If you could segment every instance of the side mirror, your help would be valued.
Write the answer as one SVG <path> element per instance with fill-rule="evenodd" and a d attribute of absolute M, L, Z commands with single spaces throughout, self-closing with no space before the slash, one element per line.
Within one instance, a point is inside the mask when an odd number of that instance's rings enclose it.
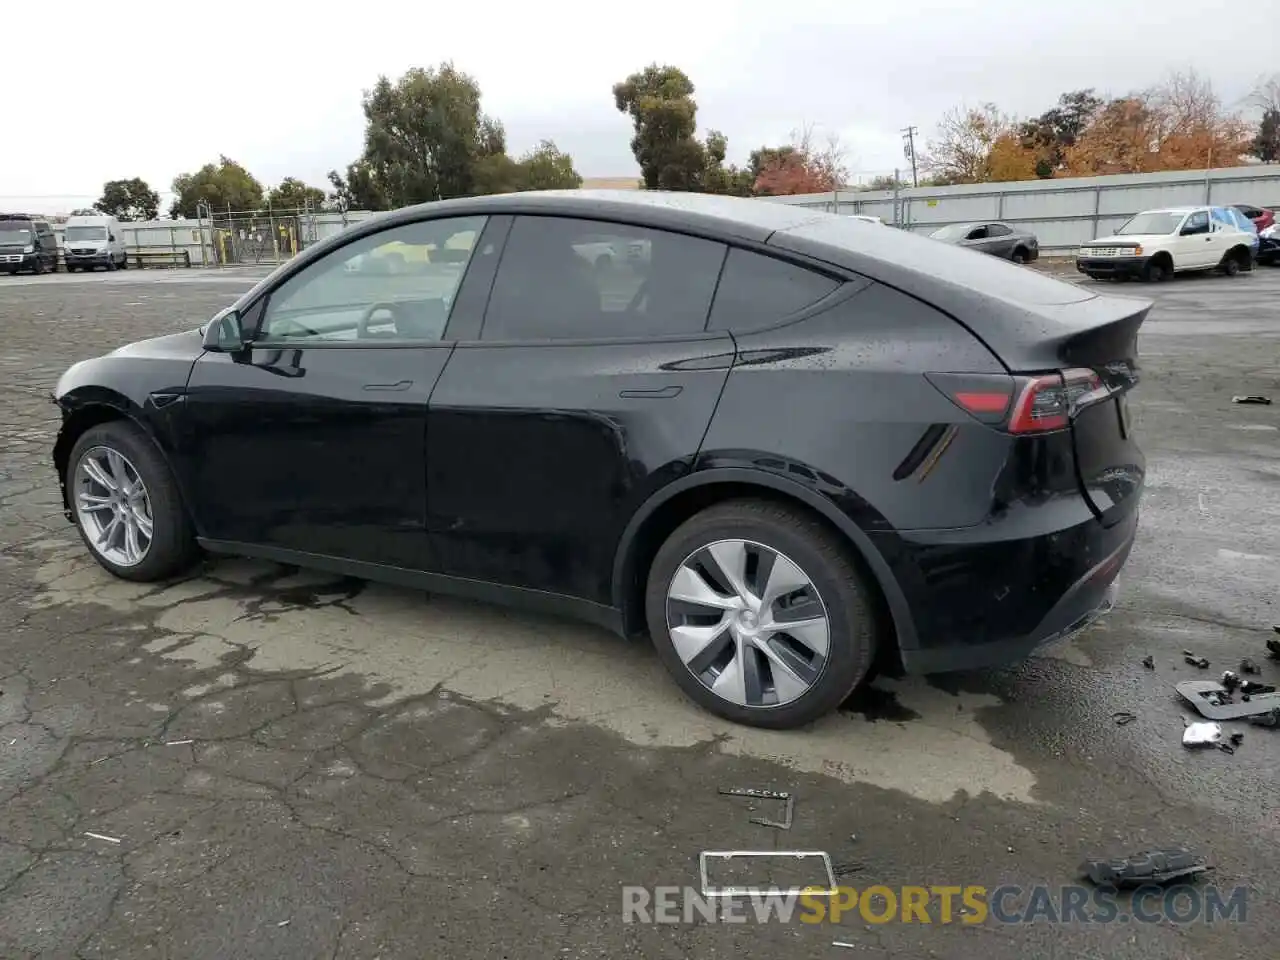
<path fill-rule="evenodd" d="M 204 330 L 203 345 L 206 350 L 229 353 L 241 350 L 246 344 L 241 318 L 236 310 L 229 308 L 214 317 Z"/>
<path fill-rule="evenodd" d="M 109 240 L 110 242 L 114 242 L 116 241 L 116 237 L 113 233 L 109 233 Z"/>

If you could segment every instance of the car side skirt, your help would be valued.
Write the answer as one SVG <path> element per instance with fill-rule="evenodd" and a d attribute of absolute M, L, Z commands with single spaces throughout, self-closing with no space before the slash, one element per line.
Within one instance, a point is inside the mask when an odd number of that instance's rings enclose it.
<path fill-rule="evenodd" d="M 198 545 L 209 553 L 269 561 L 407 588 L 439 593 L 524 610 L 530 610 L 580 620 L 594 624 L 622 636 L 624 624 L 619 609 L 587 600 L 541 591 L 362 561 L 356 561 L 325 555 L 261 545 L 204 538 L 197 538 Z"/>

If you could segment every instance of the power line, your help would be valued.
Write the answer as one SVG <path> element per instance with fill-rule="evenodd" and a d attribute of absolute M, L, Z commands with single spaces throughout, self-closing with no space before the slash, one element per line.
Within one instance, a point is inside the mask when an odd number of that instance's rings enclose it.
<path fill-rule="evenodd" d="M 913 187 L 918 187 L 918 178 L 916 153 L 914 143 L 914 137 L 918 131 L 916 127 L 912 125 L 905 128 L 901 131 L 904 138 L 904 154 L 911 164 L 912 178 L 912 183 Z"/>

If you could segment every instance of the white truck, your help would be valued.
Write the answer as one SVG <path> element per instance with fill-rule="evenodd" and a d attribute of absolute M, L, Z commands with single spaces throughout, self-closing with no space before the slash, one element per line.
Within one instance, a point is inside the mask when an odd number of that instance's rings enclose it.
<path fill-rule="evenodd" d="M 63 246 L 64 260 L 68 273 L 82 269 L 90 271 L 100 266 L 110 271 L 127 268 L 127 252 L 120 223 L 115 217 L 107 215 L 83 215 L 69 217 L 64 227 Z"/>

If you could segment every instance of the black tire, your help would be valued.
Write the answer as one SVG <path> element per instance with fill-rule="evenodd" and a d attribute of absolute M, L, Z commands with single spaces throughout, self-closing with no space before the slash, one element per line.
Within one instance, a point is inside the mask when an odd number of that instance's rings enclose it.
<path fill-rule="evenodd" d="M 1229 277 L 1233 277 L 1239 274 L 1241 270 L 1241 266 L 1239 260 L 1233 253 L 1229 253 L 1224 259 L 1221 265 L 1221 269 L 1224 275 Z"/>
<path fill-rule="evenodd" d="M 1019 265 L 1024 264 L 1028 261 L 1028 255 L 1026 250 L 1020 247 L 1014 250 L 1011 259 L 1012 262 Z"/>
<path fill-rule="evenodd" d="M 75 266 L 68 264 L 66 266 L 66 271 L 68 274 L 77 272 L 78 268 Z"/>
<path fill-rule="evenodd" d="M 128 266 L 128 256 L 126 251 L 122 256 L 121 261 L 119 265 L 119 269 L 123 270 L 127 270 Z"/>
<path fill-rule="evenodd" d="M 1098 273 L 1092 272 L 1086 273 L 1089 278 L 1095 281 L 1101 281 L 1105 279 L 1103 275 Z"/>
<path fill-rule="evenodd" d="M 734 500 L 713 506 L 693 516 L 673 532 L 659 550 L 648 571 L 645 604 L 647 623 L 660 660 L 687 696 L 708 711 L 738 724 L 771 729 L 789 729 L 812 723 L 833 711 L 869 676 L 878 648 L 872 589 L 852 555 L 850 546 L 808 513 L 766 501 Z M 761 544 L 790 558 L 811 580 L 825 608 L 828 622 L 828 650 L 826 663 L 810 688 L 791 702 L 778 706 L 747 706 L 735 704 L 715 694 L 692 673 L 675 650 L 667 628 L 667 589 L 678 568 L 695 551 L 724 539 L 741 539 Z"/>
<path fill-rule="evenodd" d="M 67 468 L 67 488 L 77 526 L 89 552 L 100 565 L 119 578 L 139 582 L 152 582 L 166 579 L 188 568 L 199 555 L 193 527 L 185 509 L 171 469 L 158 448 L 139 427 L 128 421 L 112 421 L 90 428 L 80 437 L 72 449 Z M 73 480 L 77 466 L 87 452 L 96 447 L 106 447 L 118 451 L 134 466 L 145 487 L 150 500 L 154 536 L 143 560 L 132 566 L 122 566 L 100 555 L 92 545 L 75 509 L 75 492 Z"/>
<path fill-rule="evenodd" d="M 1143 269 L 1142 278 L 1144 282 L 1153 283 L 1160 283 L 1167 279 L 1169 271 L 1163 261 L 1153 259 L 1147 263 Z"/>
<path fill-rule="evenodd" d="M 46 271 L 45 260 L 41 257 L 37 256 L 37 257 L 32 268 L 33 275 L 43 275 Z"/>
<path fill-rule="evenodd" d="M 116 271 L 118 266 L 113 256 L 109 254 L 105 267 L 106 271 L 111 272 Z"/>

